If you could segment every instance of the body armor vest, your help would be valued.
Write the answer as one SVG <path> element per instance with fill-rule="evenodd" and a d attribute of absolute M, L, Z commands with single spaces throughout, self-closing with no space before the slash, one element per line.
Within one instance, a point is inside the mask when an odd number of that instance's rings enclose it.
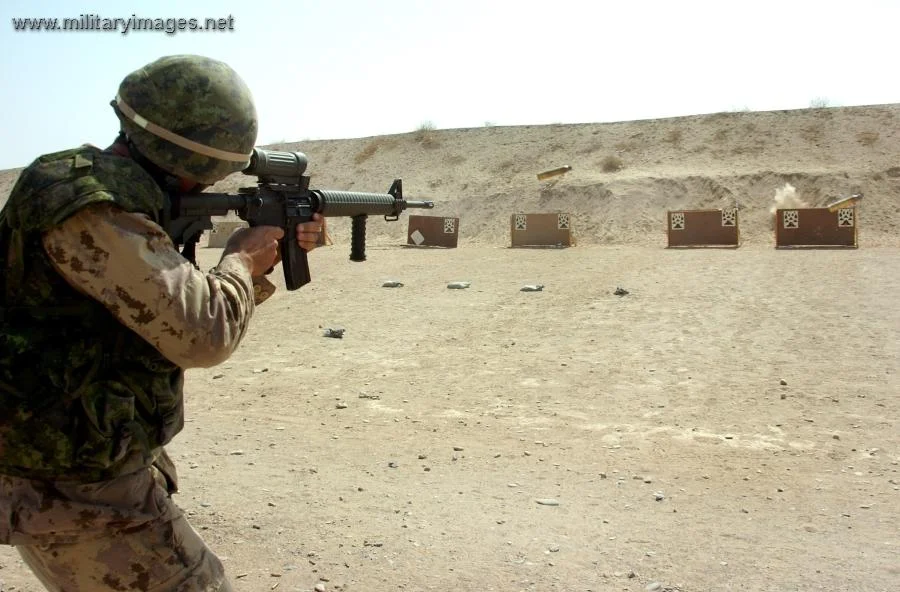
<path fill-rule="evenodd" d="M 88 482 L 104 480 L 152 464 L 151 451 L 169 442 L 183 427 L 183 371 L 130 329 L 120 323 L 103 305 L 74 289 L 55 270 L 41 243 L 41 235 L 87 205 L 110 202 L 128 212 L 143 213 L 158 221 L 167 199 L 152 177 L 132 160 L 86 146 L 41 157 L 22 172 L 0 216 L 0 473 L 34 479 Z"/>

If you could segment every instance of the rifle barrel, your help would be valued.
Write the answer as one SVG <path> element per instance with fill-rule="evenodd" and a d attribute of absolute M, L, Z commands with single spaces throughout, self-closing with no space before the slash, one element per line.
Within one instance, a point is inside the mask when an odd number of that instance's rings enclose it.
<path fill-rule="evenodd" d="M 328 190 L 314 190 L 309 192 L 314 210 L 328 217 L 356 216 L 361 214 L 372 215 L 398 215 L 407 208 L 433 209 L 435 202 L 427 201 L 397 199 L 389 194 Z M 196 195 L 186 195 L 181 198 L 181 213 L 186 216 L 209 215 L 224 215 L 229 211 L 241 211 L 255 202 L 258 197 L 251 194 L 203 193 Z"/>
<path fill-rule="evenodd" d="M 396 198 L 389 194 L 328 190 L 316 190 L 312 192 L 319 198 L 319 212 L 324 216 L 353 216 L 362 214 L 369 215 L 399 215 L 405 208 L 433 208 L 433 202 L 417 201 L 410 201 Z"/>

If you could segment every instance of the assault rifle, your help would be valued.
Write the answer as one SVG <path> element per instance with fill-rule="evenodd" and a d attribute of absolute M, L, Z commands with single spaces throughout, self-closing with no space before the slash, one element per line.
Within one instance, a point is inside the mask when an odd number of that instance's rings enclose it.
<path fill-rule="evenodd" d="M 311 281 L 306 252 L 298 246 L 294 230 L 297 224 L 311 220 L 314 212 L 326 217 L 351 217 L 351 244 L 350 261 L 365 261 L 366 220 L 368 215 L 384 215 L 385 221 L 396 221 L 402 211 L 408 208 L 434 208 L 432 201 L 409 201 L 402 197 L 402 180 L 396 178 L 386 194 L 309 189 L 310 176 L 304 174 L 308 163 L 304 153 L 267 150 L 256 148 L 244 174 L 258 177 L 257 187 L 240 188 L 237 194 L 217 193 L 203 193 L 171 195 L 168 206 L 163 214 L 163 226 L 175 244 L 183 247 L 182 255 L 196 265 L 196 245 L 204 231 L 213 229 L 211 216 L 224 216 L 233 211 L 251 226 L 278 226 L 284 229 L 284 235 L 279 244 L 287 290 L 296 290 Z"/>

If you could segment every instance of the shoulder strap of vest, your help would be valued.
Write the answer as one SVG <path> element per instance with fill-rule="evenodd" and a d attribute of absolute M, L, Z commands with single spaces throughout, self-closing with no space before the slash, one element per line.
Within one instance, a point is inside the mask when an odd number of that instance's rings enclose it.
<path fill-rule="evenodd" d="M 60 152 L 41 157 L 24 170 L 12 191 L 6 207 L 7 222 L 11 228 L 27 231 L 44 231 L 60 223 L 83 207 L 97 202 L 112 202 L 126 211 L 144 213 L 157 222 L 165 201 L 165 195 L 151 175 L 132 159 L 101 151 L 94 146 L 84 146 L 77 149 Z"/>

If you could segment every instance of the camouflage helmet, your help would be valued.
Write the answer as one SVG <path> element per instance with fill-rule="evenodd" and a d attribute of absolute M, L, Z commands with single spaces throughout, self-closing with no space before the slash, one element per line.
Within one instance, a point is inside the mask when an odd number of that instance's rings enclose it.
<path fill-rule="evenodd" d="M 122 129 L 145 158 L 168 173 L 203 184 L 209 185 L 247 167 L 257 138 L 258 124 L 256 111 L 251 93 L 244 81 L 226 64 L 206 57 L 191 55 L 175 55 L 161 58 L 129 74 L 120 84 L 116 98 L 111 104 L 120 120 Z"/>

